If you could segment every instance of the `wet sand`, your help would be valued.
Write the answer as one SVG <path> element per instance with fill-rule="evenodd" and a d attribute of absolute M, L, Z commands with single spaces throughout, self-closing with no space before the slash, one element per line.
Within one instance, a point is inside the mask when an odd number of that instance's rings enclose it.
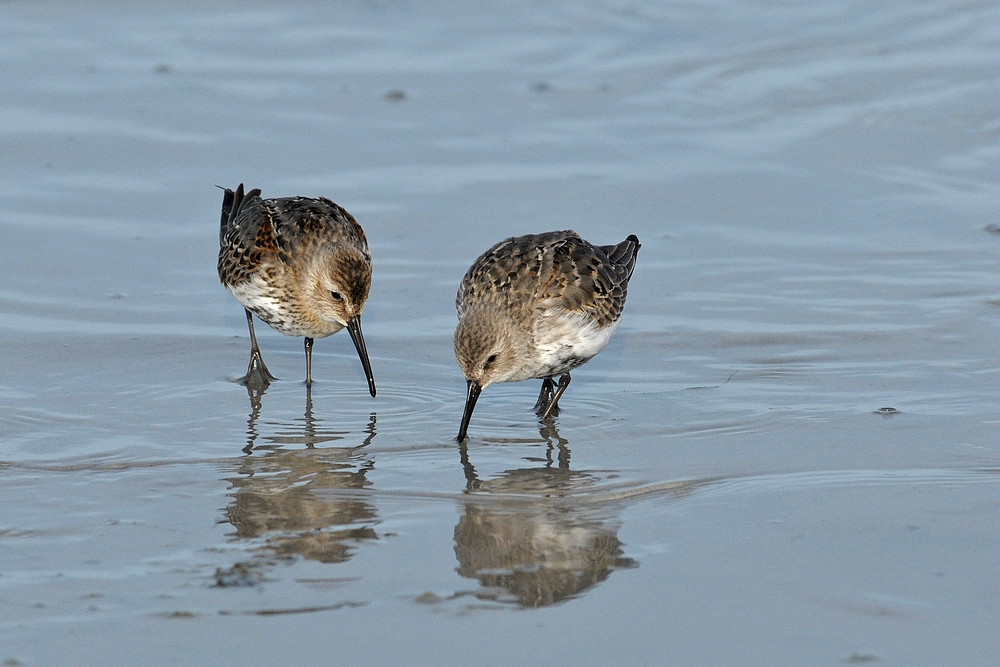
<path fill-rule="evenodd" d="M 6 2 L 0 8 L 0 258 L 0 660 L 12 665 L 440 664 L 973 665 L 998 661 L 1000 454 L 996 442 L 1000 299 L 996 219 L 1000 11 L 988 4 L 699 4 L 431 5 L 404 3 L 133 6 Z M 557 420 L 539 424 L 531 411 L 538 383 L 492 386 L 480 398 L 465 451 L 454 444 L 466 388 L 451 351 L 455 288 L 471 261 L 494 241 L 516 234 L 568 227 L 599 244 L 637 234 L 643 244 L 621 327 L 602 354 L 574 373 Z M 328 195 L 359 218 L 371 245 L 375 275 L 363 326 L 380 394 L 372 398 L 346 333 L 315 342 L 312 392 L 305 389 L 302 341 L 257 327 L 264 358 L 278 380 L 261 394 L 236 384 L 250 354 L 244 315 L 215 276 L 220 190 L 243 182 L 269 196 Z"/>

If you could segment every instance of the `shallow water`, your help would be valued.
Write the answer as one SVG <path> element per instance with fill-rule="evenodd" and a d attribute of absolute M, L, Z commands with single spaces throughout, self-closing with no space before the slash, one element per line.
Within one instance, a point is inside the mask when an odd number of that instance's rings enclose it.
<path fill-rule="evenodd" d="M 1000 9 L 988 2 L 732 3 L 708 0 L 662 7 L 657 3 L 503 4 L 372 2 L 276 6 L 218 3 L 147 5 L 4 2 L 0 15 L 0 369 L 0 659 L 11 665 L 440 664 L 972 665 L 998 662 L 1000 458 L 997 442 L 1000 235 L 994 233 L 1000 153 Z M 539 425 L 531 411 L 538 383 L 492 386 L 480 398 L 465 452 L 454 444 L 465 388 L 451 351 L 455 287 L 471 261 L 493 242 L 510 235 L 567 227 L 600 244 L 636 233 L 643 243 L 622 326 L 606 350 L 576 373 L 556 421 Z M 260 395 L 235 383 L 249 357 L 244 313 L 215 277 L 219 190 L 242 182 L 269 195 L 328 195 L 357 216 L 370 240 L 376 273 L 363 324 L 380 394 L 371 400 L 352 344 L 344 333 L 316 342 L 313 391 L 305 391 L 302 342 L 258 327 L 265 360 L 280 379 Z"/>

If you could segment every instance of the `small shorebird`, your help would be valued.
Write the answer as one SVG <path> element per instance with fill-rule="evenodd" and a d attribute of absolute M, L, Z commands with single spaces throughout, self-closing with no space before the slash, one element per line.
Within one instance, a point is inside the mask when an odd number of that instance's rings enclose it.
<path fill-rule="evenodd" d="M 371 275 L 371 257 L 362 228 L 348 212 L 328 199 L 297 197 L 262 199 L 258 188 L 245 193 L 241 183 L 235 191 L 225 189 L 221 218 L 218 270 L 221 282 L 245 308 L 251 343 L 251 356 L 247 374 L 240 381 L 247 385 L 266 385 L 274 379 L 263 362 L 254 332 L 252 313 L 286 336 L 305 336 L 306 384 L 311 385 L 311 360 L 314 338 L 327 337 L 346 327 L 356 347 L 373 397 L 376 389 L 361 328 L 361 314 L 370 289 Z"/>
<path fill-rule="evenodd" d="M 633 271 L 640 244 L 635 234 L 613 246 L 593 246 L 571 230 L 510 238 L 495 245 L 477 259 L 466 274 L 458 290 L 456 304 L 459 320 L 454 339 L 455 355 L 468 383 L 467 399 L 457 441 L 465 440 L 471 416 L 482 389 L 495 382 L 513 382 L 534 378 L 544 380 L 534 410 L 543 419 L 558 413 L 557 403 L 570 382 L 570 371 L 582 365 L 604 348 L 619 324 L 626 298 L 627 285 Z M 558 375 L 558 385 L 552 380 Z"/>

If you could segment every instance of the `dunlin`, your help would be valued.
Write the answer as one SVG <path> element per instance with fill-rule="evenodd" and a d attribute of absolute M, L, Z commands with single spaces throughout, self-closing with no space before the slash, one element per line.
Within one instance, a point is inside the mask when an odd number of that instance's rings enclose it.
<path fill-rule="evenodd" d="M 254 332 L 252 313 L 284 335 L 305 336 L 306 384 L 311 385 L 311 360 L 314 338 L 322 338 L 347 328 L 360 357 L 371 395 L 377 394 L 361 327 L 361 315 L 369 292 L 371 279 L 371 257 L 362 228 L 348 212 L 328 199 L 297 197 L 262 199 L 258 188 L 245 193 L 242 183 L 235 191 L 225 189 L 221 218 L 218 270 L 221 282 L 245 308 L 251 342 L 251 356 L 247 374 L 240 380 L 246 385 L 267 385 L 273 378 L 263 362 Z"/>
<path fill-rule="evenodd" d="M 570 371 L 582 365 L 604 348 L 619 325 L 626 298 L 627 285 L 633 271 L 640 241 L 633 235 L 613 246 L 593 246 L 571 230 L 510 238 L 495 245 L 477 259 L 462 280 L 456 299 L 459 321 L 454 340 L 456 358 L 468 382 L 467 398 L 457 441 L 464 441 L 471 417 L 481 390 L 492 383 L 520 381 L 533 378 L 544 380 L 534 409 L 542 419 L 558 413 L 558 402 L 570 382 Z"/>

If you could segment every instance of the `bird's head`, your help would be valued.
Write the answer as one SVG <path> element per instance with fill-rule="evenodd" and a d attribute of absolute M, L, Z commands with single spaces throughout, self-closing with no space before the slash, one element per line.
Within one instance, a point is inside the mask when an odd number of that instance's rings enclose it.
<path fill-rule="evenodd" d="M 466 379 L 483 388 L 493 383 L 508 381 L 516 375 L 520 365 L 515 329 L 508 320 L 490 309 L 478 309 L 466 313 L 457 326 L 454 338 L 454 348 L 457 361 Z"/>
<path fill-rule="evenodd" d="M 308 308 L 316 318 L 322 320 L 333 333 L 347 326 L 355 318 L 361 315 L 370 290 L 371 280 L 371 268 L 369 259 L 359 250 L 348 246 L 337 245 L 323 249 L 316 254 L 307 276 L 306 295 Z"/>

